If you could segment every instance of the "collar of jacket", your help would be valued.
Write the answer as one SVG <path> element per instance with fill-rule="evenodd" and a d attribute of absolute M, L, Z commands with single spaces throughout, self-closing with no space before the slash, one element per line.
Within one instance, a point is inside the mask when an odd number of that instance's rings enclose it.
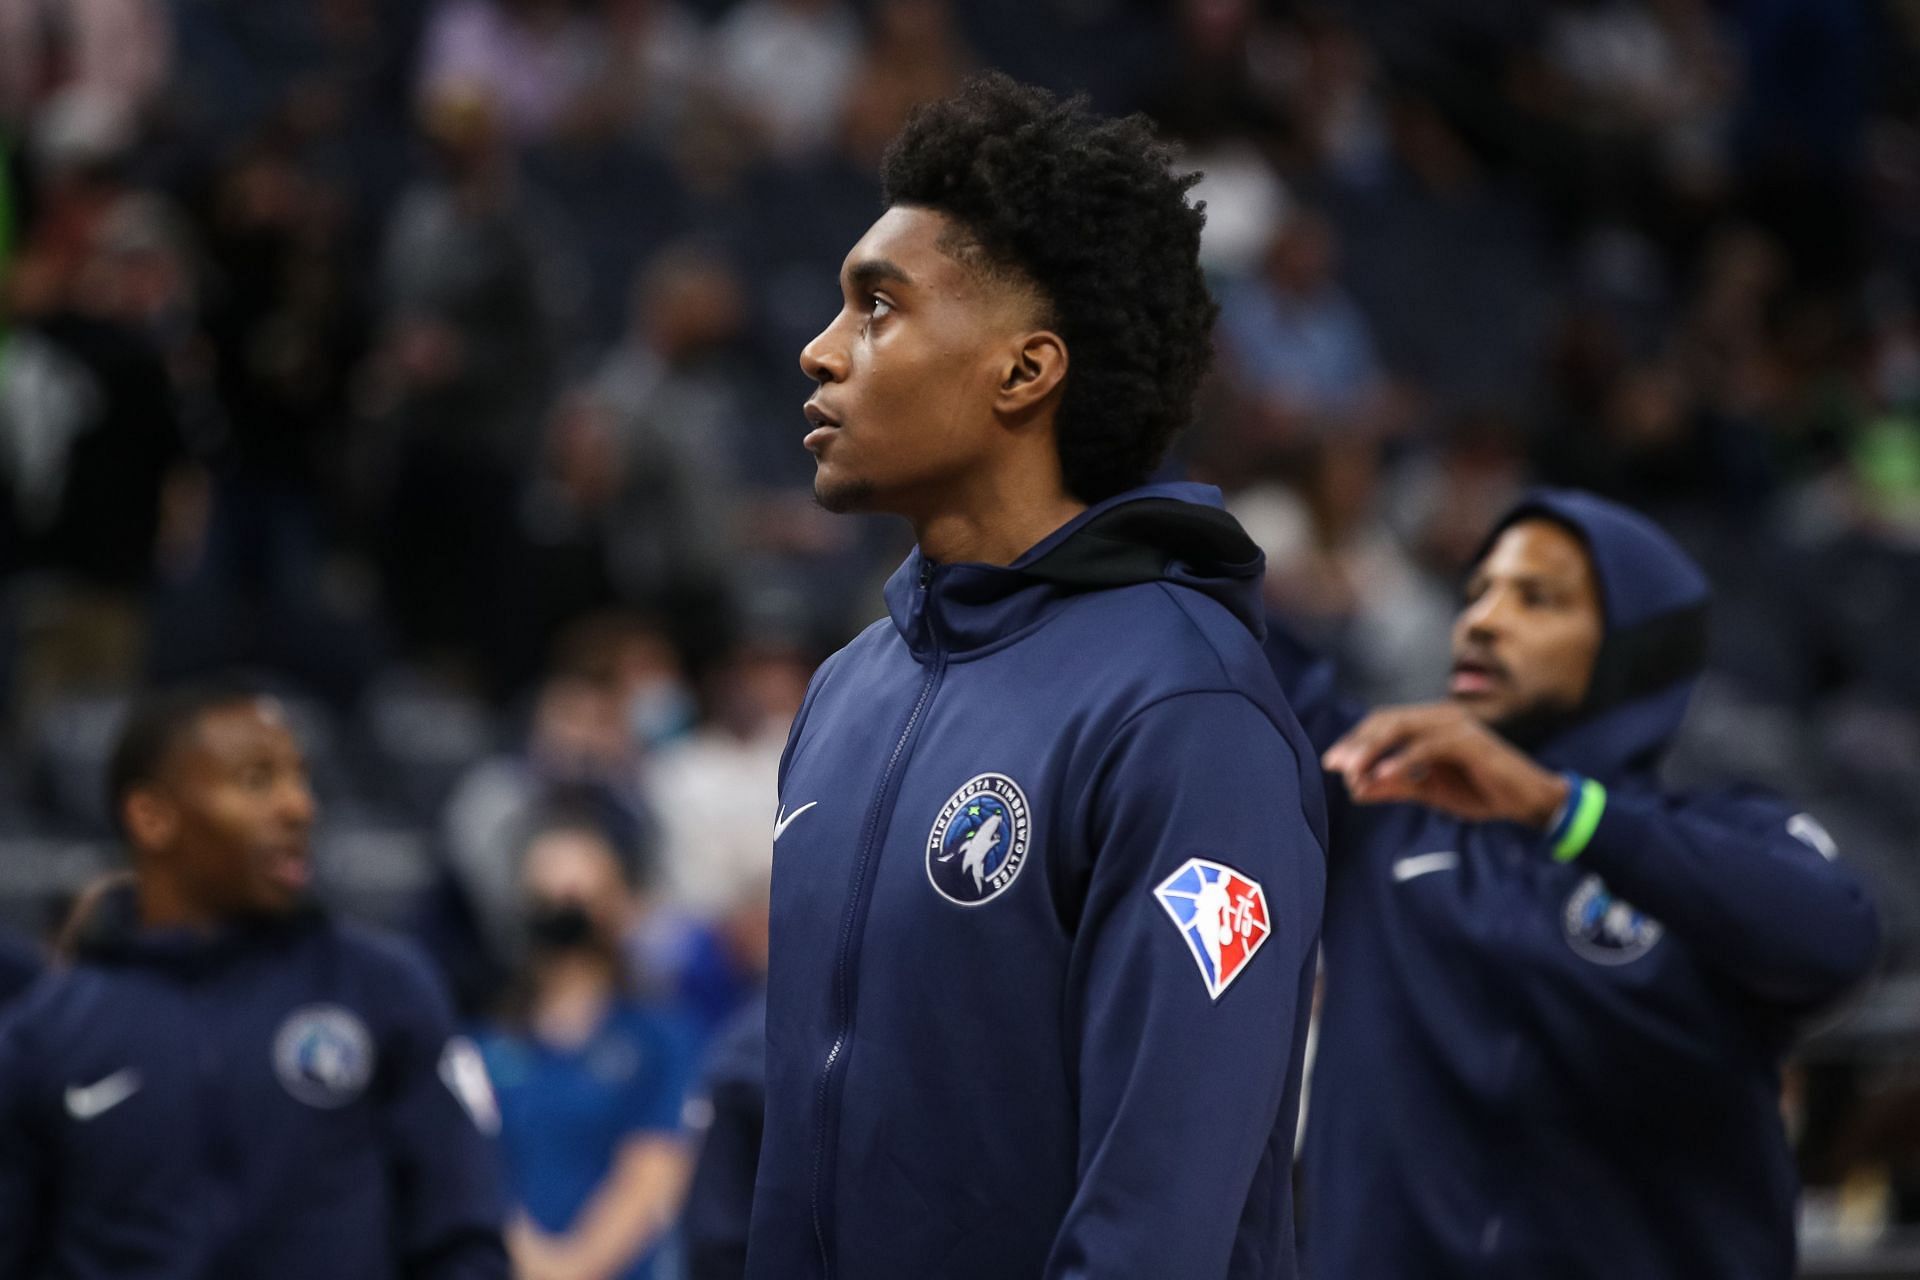
<path fill-rule="evenodd" d="M 915 548 L 886 584 L 885 595 L 894 626 L 916 659 L 925 662 L 941 651 L 951 662 L 979 656 L 1013 640 L 1041 622 L 1060 601 L 1077 594 L 1161 580 L 1200 591 L 1226 605 L 1257 639 L 1265 634 L 1258 591 L 1265 557 L 1224 507 L 1217 488 L 1193 483 L 1158 483 L 1130 490 L 1088 508 L 1005 567 L 975 563 L 935 564 Z"/>
<path fill-rule="evenodd" d="M 216 969 L 240 953 L 294 938 L 322 925 L 326 913 L 309 902 L 284 916 L 236 919 L 209 932 L 184 929 L 150 929 L 139 924 L 137 886 L 131 883 L 110 888 L 94 901 L 85 917 L 75 921 L 71 929 L 73 959 L 86 964 L 158 967 L 188 976 Z"/>

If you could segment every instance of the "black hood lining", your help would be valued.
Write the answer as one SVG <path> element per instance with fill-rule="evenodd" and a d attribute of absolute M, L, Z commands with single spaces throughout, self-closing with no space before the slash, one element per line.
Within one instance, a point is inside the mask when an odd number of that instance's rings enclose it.
<path fill-rule="evenodd" d="M 238 916 L 201 944 L 182 950 L 157 950 L 148 944 L 140 924 L 138 884 L 132 876 L 124 873 L 93 895 L 83 894 L 65 928 L 62 949 L 73 959 L 95 963 L 157 962 L 177 967 L 192 968 L 214 962 L 230 950 L 262 938 L 296 933 L 323 922 L 327 912 L 310 898 L 280 916 Z"/>
<path fill-rule="evenodd" d="M 1583 716 L 1591 716 L 1640 697 L 1656 693 L 1680 681 L 1697 677 L 1705 668 L 1709 651 L 1709 605 L 1703 604 L 1661 614 L 1627 628 L 1607 631 L 1596 659 L 1593 677 L 1580 710 Z"/>
<path fill-rule="evenodd" d="M 1101 589 L 1162 580 L 1170 563 L 1179 562 L 1212 568 L 1234 577 L 1250 576 L 1260 569 L 1262 552 L 1235 519 L 1222 509 L 1171 499 L 1143 499 L 1121 504 L 1092 518 L 1057 545 L 1018 570 L 1027 577 L 1069 588 Z"/>

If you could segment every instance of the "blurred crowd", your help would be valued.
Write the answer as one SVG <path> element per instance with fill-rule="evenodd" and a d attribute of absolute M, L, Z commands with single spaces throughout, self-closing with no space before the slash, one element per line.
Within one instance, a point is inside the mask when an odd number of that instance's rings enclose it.
<path fill-rule="evenodd" d="M 1908 838 L 1920 816 L 1920 7 L 1909 0 L 1177 0 L 0 0 L 0 706 L 0 896 L 26 921 L 107 833 L 96 773 L 122 699 L 138 683 L 239 666 L 272 673 L 301 717 L 329 819 L 321 872 L 343 903 L 419 931 L 473 1013 L 495 1008 L 521 972 L 530 849 L 590 829 L 634 893 L 618 929 L 634 979 L 704 1035 L 750 997 L 761 964 L 773 770 L 812 663 L 879 612 L 877 586 L 905 548 L 903 527 L 831 518 L 811 505 L 797 350 L 835 311 L 838 261 L 877 212 L 877 159 L 908 110 L 982 65 L 1155 117 L 1205 177 L 1206 262 L 1222 304 L 1216 373 L 1174 467 L 1217 484 L 1270 557 L 1270 599 L 1372 699 L 1428 697 L 1440 690 L 1457 574 L 1493 515 L 1528 482 L 1579 484 L 1651 511 L 1708 565 L 1719 590 L 1714 671 L 1676 768 L 1683 777 L 1748 776 L 1804 798 L 1880 886 L 1896 968 L 1920 960 L 1920 876 Z"/>

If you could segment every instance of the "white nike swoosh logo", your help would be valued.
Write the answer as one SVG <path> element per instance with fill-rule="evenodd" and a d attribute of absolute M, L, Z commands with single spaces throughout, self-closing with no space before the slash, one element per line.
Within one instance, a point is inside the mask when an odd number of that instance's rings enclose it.
<path fill-rule="evenodd" d="M 69 1086 L 65 1092 L 65 1104 L 70 1116 L 79 1121 L 89 1121 L 118 1106 L 140 1090 L 142 1083 L 139 1073 L 130 1067 L 114 1073 L 89 1086 Z"/>
<path fill-rule="evenodd" d="M 782 804 L 773 832 L 773 839 L 777 841 L 790 824 L 800 816 L 817 805 L 818 801 L 813 801 L 801 806 L 791 814 L 786 814 Z"/>
<path fill-rule="evenodd" d="M 1403 883 L 1418 877 L 1441 871 L 1455 869 L 1459 864 L 1459 855 L 1455 852 L 1444 851 L 1416 855 L 1400 859 L 1392 865 L 1392 874 L 1396 883 Z"/>

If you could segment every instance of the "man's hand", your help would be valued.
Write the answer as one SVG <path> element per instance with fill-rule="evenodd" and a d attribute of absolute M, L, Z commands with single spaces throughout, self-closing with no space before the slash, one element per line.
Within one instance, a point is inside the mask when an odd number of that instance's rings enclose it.
<path fill-rule="evenodd" d="M 1377 710 L 1352 729 L 1322 756 L 1323 769 L 1341 775 L 1353 800 L 1361 804 L 1414 803 L 1438 809 L 1468 821 L 1514 821 L 1545 831 L 1569 795 L 1566 779 L 1542 767 L 1452 702 Z"/>

